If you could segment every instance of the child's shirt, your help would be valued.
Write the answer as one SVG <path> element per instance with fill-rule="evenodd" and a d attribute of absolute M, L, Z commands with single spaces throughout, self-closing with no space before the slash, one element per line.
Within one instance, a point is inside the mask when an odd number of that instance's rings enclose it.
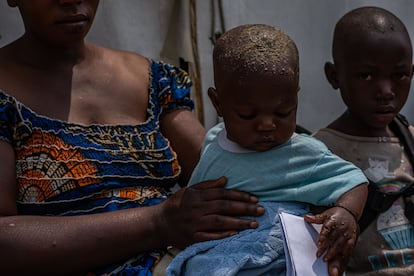
<path fill-rule="evenodd" d="M 189 183 L 194 184 L 202 181 L 216 179 L 222 176 L 228 177 L 227 188 L 236 189 L 250 192 L 259 197 L 259 201 L 297 201 L 309 203 L 316 205 L 329 205 L 333 203 L 345 192 L 362 183 L 366 183 L 367 179 L 361 171 L 351 163 L 346 161 L 331 153 L 323 143 L 305 134 L 295 134 L 285 143 L 267 151 L 257 152 L 243 149 L 233 142 L 227 139 L 224 124 L 221 123 L 211 129 L 207 134 L 200 161 L 194 171 Z"/>
<path fill-rule="evenodd" d="M 404 201 L 400 198 L 386 211 L 380 214 L 361 234 L 355 248 L 347 270 L 346 275 L 372 275 L 368 273 L 380 273 L 374 275 L 414 275 L 414 230 L 404 214 Z M 361 168 L 369 180 L 377 184 L 382 192 L 394 192 L 398 191 L 410 182 L 414 181 L 413 168 L 406 156 L 398 138 L 394 137 L 359 137 L 348 135 L 329 129 L 321 129 L 313 135 L 324 142 L 331 151 Z M 411 126 L 410 131 L 414 133 Z"/>

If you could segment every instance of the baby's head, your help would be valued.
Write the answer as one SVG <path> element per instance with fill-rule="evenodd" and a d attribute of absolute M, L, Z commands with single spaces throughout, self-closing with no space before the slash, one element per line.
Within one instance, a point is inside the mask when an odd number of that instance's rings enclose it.
<path fill-rule="evenodd" d="M 219 116 L 223 117 L 229 139 L 248 149 L 262 151 L 270 149 L 287 141 L 294 132 L 296 124 L 297 94 L 299 85 L 299 64 L 298 51 L 294 42 L 288 35 L 279 29 L 271 26 L 259 24 L 239 26 L 226 32 L 218 39 L 213 52 L 215 88 L 209 88 L 209 95 Z"/>
<path fill-rule="evenodd" d="M 356 122 L 360 122 L 360 128 L 372 129 L 372 134 L 377 130 L 384 129 L 399 112 L 405 103 L 409 92 L 412 74 L 412 47 L 410 38 L 406 28 L 399 18 L 390 12 L 379 7 L 362 7 L 351 11 L 344 15 L 337 23 L 335 27 L 332 49 L 333 63 L 326 63 L 325 72 L 328 79 L 334 89 L 339 89 L 344 102 L 347 106 L 350 117 Z"/>

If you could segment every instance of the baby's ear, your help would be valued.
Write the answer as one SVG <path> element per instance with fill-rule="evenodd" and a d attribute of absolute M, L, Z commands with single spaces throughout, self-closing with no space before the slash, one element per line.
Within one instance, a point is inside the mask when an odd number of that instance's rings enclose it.
<path fill-rule="evenodd" d="M 337 77 L 337 72 L 336 68 L 334 64 L 330 62 L 326 62 L 324 67 L 325 75 L 328 81 L 334 89 L 338 89 L 339 87 L 339 83 Z"/>
<path fill-rule="evenodd" d="M 218 97 L 217 90 L 215 88 L 211 87 L 208 90 L 208 95 L 216 111 L 218 116 L 222 117 L 222 114 Z"/>

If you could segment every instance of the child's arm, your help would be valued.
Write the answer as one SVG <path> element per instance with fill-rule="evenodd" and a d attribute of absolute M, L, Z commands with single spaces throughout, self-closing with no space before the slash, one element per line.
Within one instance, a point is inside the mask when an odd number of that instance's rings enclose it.
<path fill-rule="evenodd" d="M 321 213 L 314 216 L 305 216 L 305 221 L 310 223 L 323 224 L 318 240 L 318 249 L 316 254 L 319 258 L 326 250 L 327 252 L 323 259 L 328 262 L 328 267 L 329 275 L 342 275 L 357 240 L 359 232 L 358 221 L 362 214 L 365 205 L 368 192 L 367 185 L 361 184 L 342 195 L 335 204 L 336 205 Z"/>

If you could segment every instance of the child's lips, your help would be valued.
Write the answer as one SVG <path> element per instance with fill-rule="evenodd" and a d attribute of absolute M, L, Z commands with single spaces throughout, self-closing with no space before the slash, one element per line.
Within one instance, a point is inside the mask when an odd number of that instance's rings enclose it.
<path fill-rule="evenodd" d="M 70 29 L 71 28 L 77 29 L 81 28 L 87 24 L 89 20 L 85 15 L 75 15 L 71 16 L 68 16 L 63 18 L 56 21 L 56 24 Z"/>
<path fill-rule="evenodd" d="M 259 148 L 268 149 L 272 148 L 276 146 L 276 142 L 272 139 L 271 140 L 269 139 L 263 139 L 258 141 L 254 144 Z"/>
<path fill-rule="evenodd" d="M 374 113 L 376 120 L 384 122 L 385 121 L 389 122 L 390 121 L 396 116 L 395 112 L 393 108 L 382 108 L 384 109 L 380 109 Z"/>
<path fill-rule="evenodd" d="M 74 15 L 66 16 L 56 21 L 58 24 L 73 23 L 84 21 L 88 21 L 88 17 L 85 15 L 81 14 L 78 14 Z"/>
<path fill-rule="evenodd" d="M 395 113 L 395 108 L 391 105 L 385 105 L 381 106 L 378 106 L 378 107 L 375 112 L 376 113 L 386 114 L 387 113 Z"/>

